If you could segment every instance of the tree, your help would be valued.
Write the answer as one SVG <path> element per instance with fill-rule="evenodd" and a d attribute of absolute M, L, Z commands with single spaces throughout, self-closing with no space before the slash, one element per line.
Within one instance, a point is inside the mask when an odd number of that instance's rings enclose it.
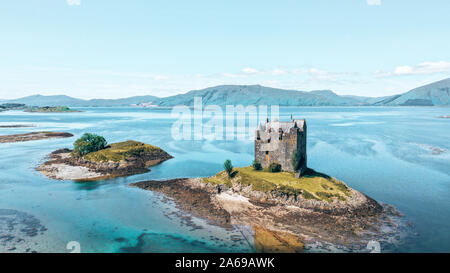
<path fill-rule="evenodd" d="M 233 170 L 233 166 L 232 165 L 231 160 L 227 159 L 224 163 L 224 169 L 227 173 L 230 178 L 231 178 Z"/>
<path fill-rule="evenodd" d="M 280 172 L 281 172 L 282 168 L 280 164 L 276 163 L 271 163 L 268 168 L 268 171 L 273 173 Z"/>
<path fill-rule="evenodd" d="M 74 144 L 74 152 L 73 154 L 78 157 L 80 157 L 93 152 L 101 150 L 106 148 L 107 144 L 107 142 L 104 137 L 95 134 L 85 133 L 82 137 L 76 140 Z"/>
<path fill-rule="evenodd" d="M 255 159 L 252 164 L 253 168 L 253 169 L 257 171 L 262 170 L 262 166 L 260 162 L 259 161 Z"/>

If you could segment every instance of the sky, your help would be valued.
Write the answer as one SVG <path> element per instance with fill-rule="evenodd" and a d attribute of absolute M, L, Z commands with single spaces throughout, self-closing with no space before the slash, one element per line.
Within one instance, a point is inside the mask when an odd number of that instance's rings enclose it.
<path fill-rule="evenodd" d="M 279 0 L 151 0 L 1 0 L 0 8 L 0 99 L 8 99 L 37 94 L 48 95 L 62 94 L 80 98 L 117 98 L 141 95 L 153 95 L 162 97 L 223 84 L 258 84 L 272 87 L 305 91 L 329 89 L 341 95 L 384 96 L 401 93 L 422 85 L 450 77 L 450 1 L 446 0 Z"/>

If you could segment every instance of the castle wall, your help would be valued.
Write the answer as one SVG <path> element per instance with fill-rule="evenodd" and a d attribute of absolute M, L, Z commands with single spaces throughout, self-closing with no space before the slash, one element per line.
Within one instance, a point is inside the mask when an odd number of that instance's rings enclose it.
<path fill-rule="evenodd" d="M 269 132 L 262 130 L 257 130 L 255 142 L 255 159 L 260 162 L 263 168 L 267 168 L 273 162 L 280 164 L 283 170 L 294 172 L 294 168 L 292 164 L 292 155 L 297 151 L 297 156 L 303 163 L 300 169 L 300 173 L 303 173 L 306 169 L 306 130 L 300 132 L 299 128 L 291 128 L 289 132 L 285 132 L 281 134 L 281 140 L 280 137 L 280 133 L 275 131 Z"/>
<path fill-rule="evenodd" d="M 304 174 L 307 168 L 307 155 L 306 151 L 307 143 L 307 133 L 306 124 L 303 129 L 303 132 L 300 132 L 299 137 L 299 139 L 297 143 L 298 156 L 298 160 L 300 160 L 301 164 L 299 170 L 297 170 L 298 174 L 298 176 L 300 176 Z"/>

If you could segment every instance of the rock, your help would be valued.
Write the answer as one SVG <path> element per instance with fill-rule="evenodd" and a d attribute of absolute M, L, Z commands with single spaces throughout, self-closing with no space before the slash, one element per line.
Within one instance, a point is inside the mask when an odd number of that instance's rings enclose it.
<path fill-rule="evenodd" d="M 0 143 L 6 143 L 21 142 L 37 140 L 53 138 L 64 138 L 73 137 L 73 135 L 69 133 L 61 132 L 32 132 L 30 133 L 11 135 L 0 136 Z"/>

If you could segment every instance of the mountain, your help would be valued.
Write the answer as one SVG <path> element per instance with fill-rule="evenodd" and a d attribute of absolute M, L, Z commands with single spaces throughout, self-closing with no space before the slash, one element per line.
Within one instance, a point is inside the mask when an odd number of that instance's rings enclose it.
<path fill-rule="evenodd" d="M 208 105 L 243 105 L 276 104 L 282 106 L 335 106 L 358 105 L 363 104 L 354 99 L 343 97 L 336 94 L 329 90 L 320 90 L 308 92 L 302 91 L 278 89 L 266 87 L 258 85 L 223 85 L 199 90 L 191 91 L 187 93 L 164 98 L 162 98 L 155 103 L 161 106 L 187 105 L 192 106 L 194 101 L 194 97 L 202 97 L 203 104 Z"/>
<path fill-rule="evenodd" d="M 309 92 L 271 88 L 258 85 L 225 85 L 207 88 L 169 97 L 162 98 L 154 103 L 163 106 L 186 105 L 193 105 L 194 97 L 202 97 L 203 104 L 226 105 L 256 105 L 261 104 L 287 106 L 390 106 L 450 106 L 450 78 L 439 81 L 417 88 L 406 93 L 391 96 L 379 97 L 367 97 L 346 95 L 342 96 L 338 95 L 330 90 L 317 90 Z"/>
<path fill-rule="evenodd" d="M 30 96 L 18 99 L 10 100 L 6 100 L 2 102 L 11 103 L 22 103 L 31 106 L 57 106 L 80 107 L 98 107 L 129 106 L 133 104 L 145 103 L 155 101 L 159 99 L 154 96 L 138 96 L 120 99 L 98 99 L 86 100 L 74 98 L 67 96 L 63 95 L 49 96 L 38 95 Z"/>
<path fill-rule="evenodd" d="M 390 99 L 395 96 L 376 97 L 367 97 L 351 95 L 343 95 L 343 97 L 351 98 L 358 101 L 359 102 L 363 105 L 372 105 L 381 101 Z M 394 95 L 397 96 L 399 95 Z"/>
<path fill-rule="evenodd" d="M 389 99 L 385 100 L 375 103 L 375 105 L 405 106 L 446 106 L 450 105 L 450 78 L 448 78 L 443 80 L 413 89 L 406 93 L 399 95 L 393 96 Z"/>
<path fill-rule="evenodd" d="M 136 96 L 132 97 L 119 99 L 94 99 L 86 101 L 84 104 L 85 107 L 106 107 L 117 106 L 115 107 L 122 106 L 129 106 L 135 104 L 154 102 L 159 100 L 159 98 L 155 96 Z"/>
<path fill-rule="evenodd" d="M 0 103 L 22 103 L 31 106 L 57 106 L 80 107 L 96 107 L 129 106 L 135 104 L 150 104 L 168 107 L 178 105 L 185 105 L 192 106 L 194 101 L 194 97 L 201 97 L 204 105 L 269 105 L 292 106 L 384 106 L 450 106 L 450 78 L 443 80 L 419 87 L 405 93 L 391 96 L 381 97 L 367 97 L 346 95 L 344 96 L 338 95 L 330 90 L 317 90 L 308 92 L 304 91 L 289 90 L 266 87 L 259 85 L 222 85 L 199 90 L 190 91 L 186 93 L 163 98 L 159 98 L 154 96 L 140 96 L 118 99 L 100 99 L 84 100 L 62 95 L 56 96 L 48 96 L 36 95 L 13 100 L 8 100 L 0 101 Z"/>
<path fill-rule="evenodd" d="M 58 106 L 62 105 L 69 106 L 75 106 L 79 103 L 83 101 L 84 100 L 78 99 L 63 95 L 49 96 L 35 95 L 31 95 L 33 96 L 30 96 L 18 99 L 10 100 L 9 100 L 5 102 L 12 103 L 20 103 L 32 106 Z"/>

